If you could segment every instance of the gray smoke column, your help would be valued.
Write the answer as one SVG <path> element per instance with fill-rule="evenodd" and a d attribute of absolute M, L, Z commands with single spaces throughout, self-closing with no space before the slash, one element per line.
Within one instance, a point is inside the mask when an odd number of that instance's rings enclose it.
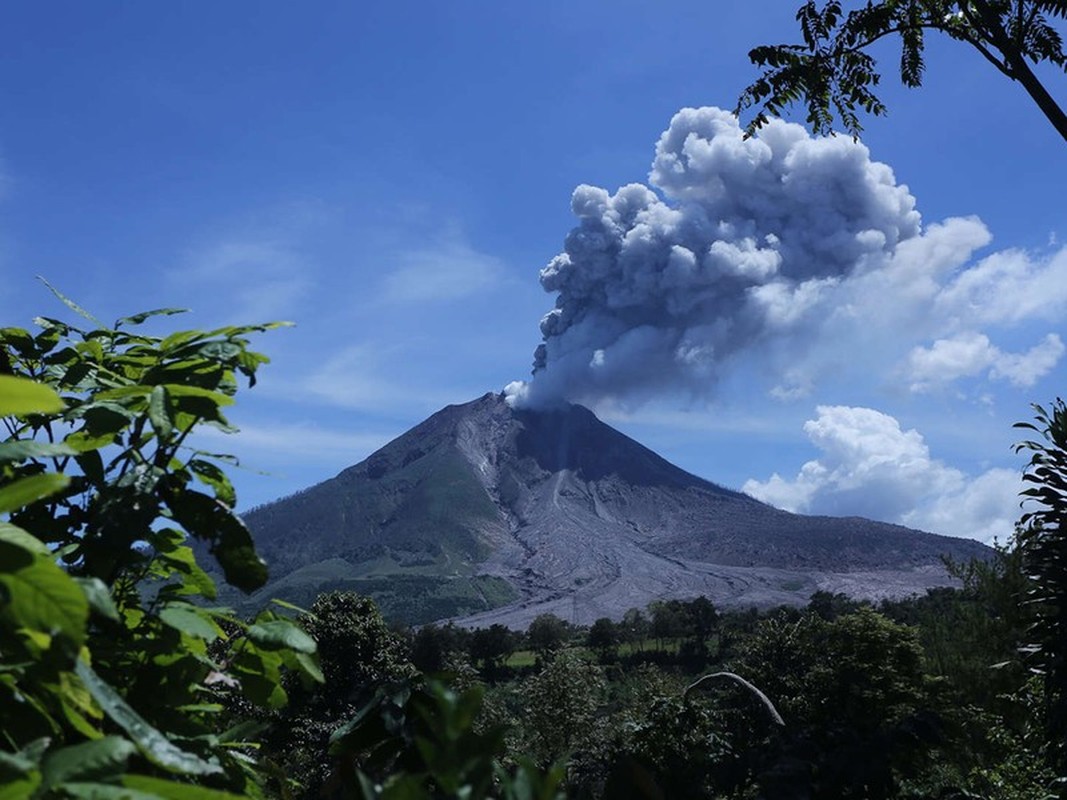
<path fill-rule="evenodd" d="M 529 382 L 511 384 L 506 391 L 515 405 L 545 405 L 565 399 L 589 404 L 604 400 L 634 401 L 662 391 L 683 391 L 699 396 L 711 391 L 729 360 L 783 336 L 839 281 L 882 264 L 900 242 L 920 234 L 920 217 L 907 187 L 897 184 L 889 166 L 871 160 L 867 148 L 847 137 L 813 138 L 799 125 L 775 121 L 746 141 L 733 114 L 717 108 L 684 109 L 676 114 L 658 142 L 648 185 L 630 183 L 612 194 L 601 188 L 581 184 L 572 195 L 572 210 L 580 222 L 565 238 L 564 250 L 539 273 L 544 290 L 557 294 L 555 306 L 541 321 L 542 343 L 535 352 L 533 377 Z"/>

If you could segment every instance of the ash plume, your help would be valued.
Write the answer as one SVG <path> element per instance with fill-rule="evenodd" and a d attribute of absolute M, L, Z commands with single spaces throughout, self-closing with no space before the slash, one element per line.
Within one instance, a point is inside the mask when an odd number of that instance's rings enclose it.
<path fill-rule="evenodd" d="M 676 114 L 658 142 L 648 184 L 629 184 L 612 194 L 602 188 L 582 184 L 573 192 L 572 209 L 579 221 L 566 238 L 564 248 L 540 273 L 541 286 L 558 297 L 539 325 L 543 340 L 535 352 L 533 378 L 505 389 L 513 405 L 543 405 L 566 399 L 588 404 L 606 400 L 634 401 L 661 391 L 679 391 L 702 397 L 713 388 L 732 358 L 764 348 L 767 342 L 789 336 L 842 281 L 884 265 L 900 243 L 920 235 L 921 225 L 914 198 L 887 165 L 873 161 L 866 147 L 846 137 L 812 137 L 799 125 L 775 121 L 746 141 L 733 114 L 716 108 L 684 109 Z"/>

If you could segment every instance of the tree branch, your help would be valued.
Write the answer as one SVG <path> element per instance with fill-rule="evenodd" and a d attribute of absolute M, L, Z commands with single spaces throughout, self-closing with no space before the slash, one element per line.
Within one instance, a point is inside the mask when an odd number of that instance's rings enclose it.
<path fill-rule="evenodd" d="M 687 698 L 691 692 L 709 681 L 720 678 L 726 678 L 740 685 L 754 695 L 767 710 L 775 724 L 784 726 L 785 722 L 770 699 L 757 687 L 745 679 L 735 673 L 723 671 L 706 675 L 689 685 L 683 692 L 683 698 Z"/>

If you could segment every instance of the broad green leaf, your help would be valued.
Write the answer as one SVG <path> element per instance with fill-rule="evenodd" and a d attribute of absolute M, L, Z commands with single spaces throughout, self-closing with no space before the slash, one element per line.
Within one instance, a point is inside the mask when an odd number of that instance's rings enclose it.
<path fill-rule="evenodd" d="M 84 360 L 88 356 L 90 361 L 98 363 L 103 362 L 105 358 L 105 353 L 103 345 L 97 339 L 91 339 L 77 344 L 75 348 Z"/>
<path fill-rule="evenodd" d="M 94 397 L 94 401 L 104 401 L 121 400 L 133 397 L 148 397 L 151 393 L 154 387 L 137 384 L 116 387 L 97 393 Z"/>
<path fill-rule="evenodd" d="M 0 542 L 10 544 L 21 548 L 35 555 L 46 556 L 53 555 L 47 546 L 36 537 L 22 529 L 10 523 L 0 521 Z"/>
<path fill-rule="evenodd" d="M 220 637 L 223 633 L 208 615 L 191 605 L 171 603 L 164 606 L 159 613 L 160 620 L 167 625 L 185 634 L 211 642 Z"/>
<path fill-rule="evenodd" d="M 77 708 L 65 697 L 60 697 L 60 704 L 63 714 L 66 719 L 75 730 L 87 739 L 91 740 L 95 740 L 103 737 L 103 733 Z"/>
<path fill-rule="evenodd" d="M 118 319 L 113 326 L 117 329 L 126 324 L 135 325 L 139 325 L 145 322 L 149 318 L 157 316 L 169 316 L 188 312 L 190 309 L 178 308 L 161 308 L 139 313 Z"/>
<path fill-rule="evenodd" d="M 62 411 L 65 406 L 62 400 L 54 390 L 47 386 L 25 378 L 0 374 L 0 416 L 39 413 L 57 413 Z"/>
<path fill-rule="evenodd" d="M 160 342 L 159 348 L 163 353 L 168 353 L 174 349 L 197 339 L 206 338 L 206 334 L 201 331 L 192 330 L 190 331 L 179 331 L 169 335 Z"/>
<path fill-rule="evenodd" d="M 247 592 L 260 588 L 267 580 L 266 564 L 257 556 L 250 532 L 244 524 L 226 505 L 207 495 L 190 490 L 179 490 L 168 493 L 166 502 L 176 520 L 191 534 L 209 543 L 210 549 L 222 568 L 227 582 Z"/>
<path fill-rule="evenodd" d="M 189 546 L 180 546 L 159 555 L 160 560 L 170 568 L 180 573 L 185 578 L 182 594 L 189 594 L 197 593 L 209 599 L 215 599 L 217 595 L 217 588 L 214 580 L 199 565 L 196 560 L 194 551 Z"/>
<path fill-rule="evenodd" d="M 216 465 L 200 459 L 191 459 L 188 463 L 189 469 L 204 483 L 214 490 L 217 499 L 231 507 L 236 504 L 236 494 L 231 482 L 224 472 Z"/>
<path fill-rule="evenodd" d="M 122 781 L 124 786 L 168 800 L 247 800 L 243 796 L 199 786 L 175 782 L 153 777 L 129 774 L 123 777 Z"/>
<path fill-rule="evenodd" d="M 322 684 L 326 682 L 320 666 L 317 660 L 313 655 L 298 651 L 293 654 L 296 663 L 301 672 L 316 682 Z"/>
<path fill-rule="evenodd" d="M 167 440 L 171 435 L 174 427 L 169 404 L 168 389 L 164 386 L 155 386 L 152 390 L 149 401 L 148 411 L 150 422 L 161 440 Z"/>
<path fill-rule="evenodd" d="M 25 800 L 34 796 L 41 783 L 41 776 L 38 770 L 33 770 L 20 778 L 0 783 L 0 800 Z"/>
<path fill-rule="evenodd" d="M 90 453 L 114 443 L 116 438 L 116 432 L 93 435 L 86 427 L 67 436 L 64 443 L 78 454 Z"/>
<path fill-rule="evenodd" d="M 264 622 L 256 623 L 248 628 L 247 635 L 251 641 L 261 648 L 272 649 L 280 649 L 284 648 L 308 654 L 316 652 L 316 642 L 296 625 L 288 620 L 275 620 Z"/>
<path fill-rule="evenodd" d="M 246 648 L 238 653 L 231 664 L 233 672 L 240 682 L 243 694 L 258 705 L 274 708 L 281 708 L 287 701 L 287 695 L 281 683 L 281 671 L 284 661 L 281 654 L 275 651 Z"/>
<path fill-rule="evenodd" d="M 53 473 L 45 473 L 26 477 L 18 480 L 0 489 L 0 513 L 11 512 L 56 493 L 67 487 L 70 482 L 70 477 L 66 475 Z"/>
<path fill-rule="evenodd" d="M 25 329 L 14 327 L 5 327 L 0 329 L 0 342 L 14 348 L 22 358 L 32 357 L 36 355 L 36 350 L 32 335 Z"/>
<path fill-rule="evenodd" d="M 73 455 L 77 452 L 67 444 L 42 442 L 31 440 L 13 441 L 0 443 L 0 462 L 19 461 L 31 458 L 61 456 Z"/>
<path fill-rule="evenodd" d="M 145 757 L 158 766 L 169 771 L 191 775 L 220 774 L 223 770 L 219 765 L 205 761 L 196 755 L 182 750 L 167 739 L 162 733 L 147 722 L 109 685 L 104 681 L 82 660 L 78 659 L 75 664 L 76 673 L 110 719 L 129 735 Z"/>
<path fill-rule="evenodd" d="M 69 781 L 91 781 L 120 777 L 130 756 L 136 752 L 134 745 L 122 737 L 111 735 L 97 740 L 65 747 L 50 752 L 46 755 L 42 765 L 43 784 L 46 789 L 54 788 Z"/>
<path fill-rule="evenodd" d="M 6 590 L 8 601 L 0 610 L 3 616 L 11 620 L 16 627 L 25 627 L 52 635 L 63 634 L 77 649 L 85 639 L 89 605 L 84 593 L 74 580 L 55 564 L 48 556 L 32 555 L 20 546 L 0 540 L 0 564 L 4 565 L 0 575 L 0 583 Z"/>
<path fill-rule="evenodd" d="M 99 578 L 74 578 L 85 594 L 91 609 L 95 613 L 116 623 L 121 621 L 109 589 Z"/>
<path fill-rule="evenodd" d="M 206 389 L 200 387 L 176 384 L 167 384 L 166 387 L 172 396 L 177 397 L 200 397 L 213 400 L 219 405 L 232 405 L 235 401 L 231 396 L 218 392 Z"/>

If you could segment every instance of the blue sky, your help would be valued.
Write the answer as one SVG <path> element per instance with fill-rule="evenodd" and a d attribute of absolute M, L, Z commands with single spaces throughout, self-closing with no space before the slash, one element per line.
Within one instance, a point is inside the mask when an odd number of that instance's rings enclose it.
<path fill-rule="evenodd" d="M 554 304 L 537 279 L 578 222 L 570 206 L 574 187 L 652 186 L 666 209 L 684 202 L 649 180 L 658 140 L 683 107 L 729 107 L 755 73 L 745 54 L 755 44 L 796 39 L 791 3 L 655 2 L 398 2 L 387 3 L 24 3 L 8 9 L 0 40 L 0 310 L 4 323 L 28 326 L 34 314 L 62 311 L 34 276 L 40 274 L 103 318 L 174 304 L 192 309 L 182 326 L 289 319 L 297 327 L 265 335 L 258 344 L 274 361 L 232 415 L 243 432 L 225 443 L 245 464 L 236 476 L 243 508 L 282 496 L 335 474 L 436 410 L 528 378 L 541 318 Z M 1067 148 L 1023 93 L 960 44 L 931 39 L 925 87 L 906 92 L 892 80 L 893 49 L 885 49 L 887 118 L 865 120 L 869 160 L 892 168 L 891 191 L 913 199 L 921 220 L 907 248 L 885 248 L 878 265 L 892 285 L 854 281 L 850 266 L 813 320 L 770 339 L 752 338 L 708 373 L 707 386 L 652 380 L 634 392 L 588 397 L 602 417 L 689 471 L 793 509 L 818 513 L 856 513 L 980 539 L 1011 532 L 1021 458 L 1011 453 L 1012 423 L 1063 391 L 1067 263 L 1063 186 L 1067 184 Z M 859 309 L 855 325 L 816 325 L 844 306 Z M 1054 95 L 1067 102 L 1064 77 L 1044 72 Z M 934 281 L 925 304 L 913 302 L 911 288 Z M 844 150 L 828 171 L 856 156 Z M 644 372 L 658 372 L 646 352 Z"/>

